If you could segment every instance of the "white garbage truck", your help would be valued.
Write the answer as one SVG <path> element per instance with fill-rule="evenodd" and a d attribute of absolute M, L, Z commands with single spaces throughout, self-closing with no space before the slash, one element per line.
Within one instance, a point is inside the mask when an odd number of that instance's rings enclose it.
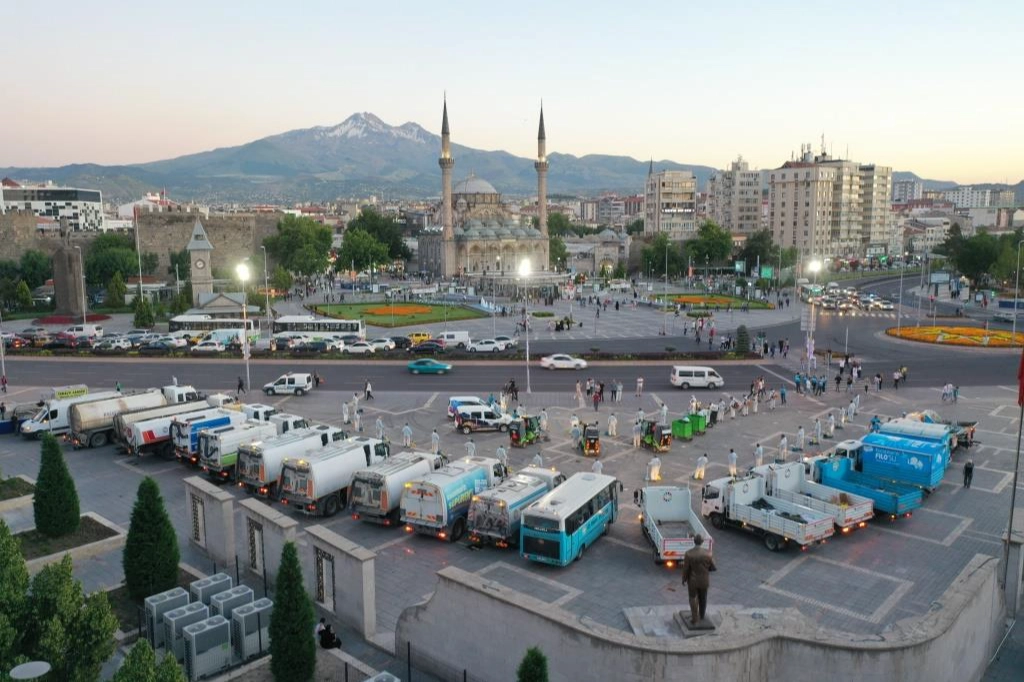
<path fill-rule="evenodd" d="M 279 480 L 283 462 L 286 457 L 300 458 L 319 449 L 335 445 L 344 440 L 347 435 L 341 429 L 324 425 L 315 425 L 314 427 L 288 431 L 287 434 L 239 445 L 236 469 L 236 477 L 239 486 L 244 487 L 249 492 L 276 501 L 279 497 Z"/>
<path fill-rule="evenodd" d="M 401 497 L 405 484 L 439 469 L 449 462 L 444 455 L 425 452 L 406 451 L 391 456 L 385 461 L 359 470 L 353 474 L 350 496 L 350 502 L 353 518 L 386 526 L 399 525 Z"/>
<path fill-rule="evenodd" d="M 231 406 L 236 403 L 236 399 L 221 392 L 207 396 L 203 401 L 170 404 L 165 406 L 119 414 L 114 417 L 113 442 L 130 454 L 137 455 L 142 454 L 143 450 L 158 450 L 169 442 L 169 432 L 163 428 L 163 440 L 154 439 L 147 443 L 133 440 L 135 424 L 166 417 L 168 426 L 171 418 L 208 408 L 217 408 Z M 173 457 L 173 444 L 169 445 L 170 453 Z M 143 448 L 136 447 L 136 442 L 147 447 Z"/>
<path fill-rule="evenodd" d="M 528 506 L 565 481 L 566 477 L 557 470 L 538 467 L 527 467 L 497 485 L 473 495 L 468 513 L 468 529 L 471 541 L 477 544 L 488 544 L 504 548 L 519 545 L 521 514 Z"/>
<path fill-rule="evenodd" d="M 198 446 L 199 464 L 204 472 L 211 478 L 218 481 L 232 480 L 235 476 L 235 471 L 239 446 L 244 443 L 259 441 L 277 435 L 276 425 L 268 422 L 254 421 L 247 421 L 239 424 L 234 424 L 203 430 L 199 433 Z"/>
<path fill-rule="evenodd" d="M 669 486 L 648 486 L 641 489 L 639 497 L 642 532 L 653 547 L 653 555 L 655 563 L 665 565 L 670 568 L 681 562 L 686 552 L 695 547 L 694 537 L 699 534 L 703 539 L 703 547 L 709 552 L 713 552 L 713 541 L 700 520 L 700 514 L 691 509 L 691 494 L 688 488 Z"/>
<path fill-rule="evenodd" d="M 726 477 L 709 482 L 703 487 L 701 512 L 702 516 L 709 519 L 716 530 L 730 526 L 745 530 L 761 537 L 766 548 L 773 552 L 783 549 L 791 542 L 803 546 L 824 541 L 834 534 L 834 521 L 830 515 L 780 498 L 766 495 L 766 480 L 759 476 L 751 475 L 736 479 Z"/>
<path fill-rule="evenodd" d="M 281 501 L 295 510 L 307 515 L 329 517 L 346 507 L 348 500 L 348 491 L 356 471 L 385 460 L 389 457 L 389 443 L 379 440 L 360 436 L 346 439 L 331 447 L 316 451 L 302 458 L 287 457 L 282 464 L 280 481 Z"/>
<path fill-rule="evenodd" d="M 402 521 L 406 523 L 408 530 L 454 542 L 460 539 L 467 529 L 467 516 L 473 496 L 496 485 L 505 479 L 508 473 L 506 467 L 497 459 L 477 456 L 459 459 L 422 478 L 409 482 L 403 490 L 401 505 Z"/>
<path fill-rule="evenodd" d="M 831 516 L 841 533 L 846 533 L 855 528 L 863 528 L 874 515 L 874 502 L 869 498 L 843 491 L 808 480 L 804 463 L 800 462 L 763 465 L 752 470 L 755 475 L 762 477 L 766 480 L 766 492 L 773 497 L 816 510 Z"/>

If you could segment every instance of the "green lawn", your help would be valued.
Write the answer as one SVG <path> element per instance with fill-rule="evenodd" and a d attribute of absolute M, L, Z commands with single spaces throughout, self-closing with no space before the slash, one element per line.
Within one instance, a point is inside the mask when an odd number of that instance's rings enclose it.
<path fill-rule="evenodd" d="M 391 303 L 383 302 L 352 304 L 329 304 L 316 306 L 315 311 L 319 314 L 342 319 L 364 319 L 367 325 L 392 328 L 431 323 L 442 322 L 446 319 L 450 322 L 455 321 L 481 318 L 489 316 L 481 311 L 457 305 L 447 305 L 449 306 L 416 303 L 405 304 L 396 302 L 394 317 L 390 313 Z M 429 313 L 415 314 L 400 314 L 400 308 L 404 305 L 421 305 L 430 309 Z M 366 313 L 370 309 L 386 309 L 384 315 Z"/>

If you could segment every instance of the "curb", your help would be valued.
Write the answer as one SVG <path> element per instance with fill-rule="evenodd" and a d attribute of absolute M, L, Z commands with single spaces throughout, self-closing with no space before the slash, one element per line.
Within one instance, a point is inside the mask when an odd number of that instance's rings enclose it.
<path fill-rule="evenodd" d="M 34 493 L 2 501 L 0 501 L 0 513 L 7 512 L 27 506 L 31 505 L 34 499 Z M 25 481 L 35 486 L 36 480 L 24 475 L 19 475 L 15 477 Z"/>
<path fill-rule="evenodd" d="M 65 555 L 70 555 L 73 561 L 89 558 L 116 549 L 121 548 L 125 545 L 127 536 L 126 531 L 116 524 L 93 512 L 86 512 L 81 516 L 90 518 L 116 532 L 114 536 L 101 540 L 65 550 L 57 553 L 37 558 L 26 562 L 26 567 L 30 576 L 39 572 L 47 565 L 61 561 Z"/>

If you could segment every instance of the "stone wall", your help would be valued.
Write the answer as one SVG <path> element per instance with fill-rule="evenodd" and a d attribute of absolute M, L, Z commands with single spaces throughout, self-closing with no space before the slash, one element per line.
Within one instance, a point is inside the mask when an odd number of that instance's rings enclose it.
<path fill-rule="evenodd" d="M 475 680 L 514 680 L 517 666 L 528 647 L 539 646 L 547 655 L 552 682 L 605 679 L 632 682 L 662 681 L 686 679 L 809 682 L 824 680 L 899 680 L 903 682 L 972 681 L 981 679 L 989 659 L 1003 633 L 1004 605 L 997 577 L 998 560 L 978 554 L 923 617 L 901 620 L 884 632 L 868 637 L 823 629 L 795 609 L 719 609 L 722 622 L 715 633 L 690 638 L 638 636 L 600 624 L 453 566 L 440 570 L 438 587 L 428 601 L 404 610 L 396 630 L 396 652 L 403 657 L 410 642 L 416 667 L 441 675 L 451 666 L 467 670 Z"/>
<path fill-rule="evenodd" d="M 260 252 L 263 239 L 277 233 L 276 224 L 283 214 L 275 213 L 240 214 L 211 214 L 208 218 L 195 211 L 178 211 L 143 213 L 139 217 L 139 237 L 142 253 L 156 253 L 160 261 L 156 275 L 165 275 L 170 265 L 170 255 L 185 248 L 190 240 L 193 227 L 197 218 L 201 221 L 214 248 L 211 259 L 211 267 L 220 271 L 231 272 L 237 263 Z M 183 280 L 189 275 L 185 273 L 178 273 Z"/>
<path fill-rule="evenodd" d="M 234 496 L 198 476 L 192 476 L 184 479 L 186 511 L 190 520 L 189 543 L 206 553 L 218 570 L 231 574 L 235 573 L 236 553 L 234 518 Z"/>
<path fill-rule="evenodd" d="M 27 250 L 38 250 L 51 255 L 55 253 L 62 244 L 58 230 L 43 234 L 37 229 L 38 217 L 33 213 L 19 210 L 6 212 L 0 216 L 0 260 L 19 260 Z M 71 232 L 70 241 L 71 246 L 80 245 L 86 252 L 96 233 L 90 232 Z"/>

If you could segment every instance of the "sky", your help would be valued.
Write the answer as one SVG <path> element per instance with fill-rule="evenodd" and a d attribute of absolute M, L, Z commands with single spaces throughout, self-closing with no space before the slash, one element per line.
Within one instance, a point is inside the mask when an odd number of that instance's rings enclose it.
<path fill-rule="evenodd" d="M 53 166 L 71 163 L 138 163 L 239 144 L 292 129 L 337 124 L 356 111 L 370 111 L 392 125 L 412 121 L 439 133 L 441 99 L 447 91 L 453 142 L 533 157 L 538 106 L 543 98 L 549 153 L 615 154 L 725 167 L 740 154 L 755 168 L 776 168 L 807 142 L 820 147 L 822 135 L 834 155 L 962 183 L 1024 180 L 1024 57 L 1015 28 L 1024 23 L 1024 2 L 982 0 L 975 2 L 918 1 L 669 3 L 665 2 L 472 2 L 206 1 L 179 0 L 156 11 L 135 0 L 14 2 L 4 9 L 0 55 L 7 66 L 0 110 L 0 166 Z"/>

